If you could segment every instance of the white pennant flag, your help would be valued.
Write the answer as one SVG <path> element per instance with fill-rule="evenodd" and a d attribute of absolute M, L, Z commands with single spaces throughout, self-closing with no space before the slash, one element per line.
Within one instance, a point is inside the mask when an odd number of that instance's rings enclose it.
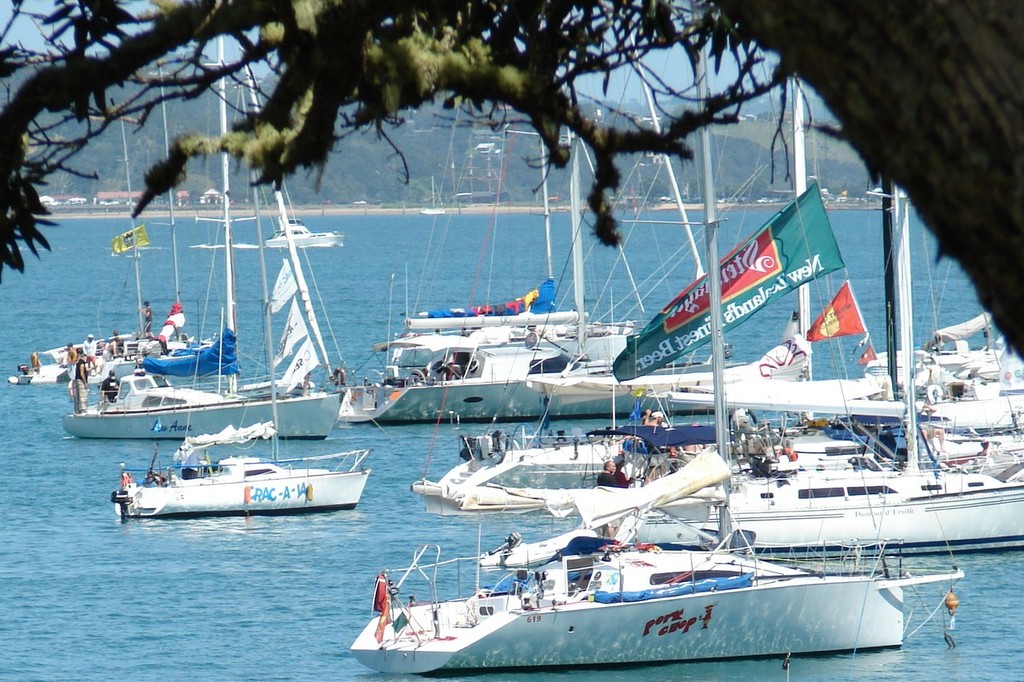
<path fill-rule="evenodd" d="M 296 386 L 301 383 L 307 374 L 320 365 L 319 359 L 316 353 L 315 348 L 311 340 L 308 337 L 293 358 L 282 380 L 285 385 L 284 392 L 289 392 Z"/>
<path fill-rule="evenodd" d="M 282 268 L 275 283 L 271 299 L 271 313 L 277 313 L 298 290 L 297 284 L 293 273 L 287 260 L 284 260 Z"/>
<path fill-rule="evenodd" d="M 276 354 L 274 360 L 274 366 L 275 368 L 290 354 L 297 343 L 308 336 L 308 331 L 299 307 L 297 302 L 293 297 L 292 304 L 286 324 L 281 336 Z"/>

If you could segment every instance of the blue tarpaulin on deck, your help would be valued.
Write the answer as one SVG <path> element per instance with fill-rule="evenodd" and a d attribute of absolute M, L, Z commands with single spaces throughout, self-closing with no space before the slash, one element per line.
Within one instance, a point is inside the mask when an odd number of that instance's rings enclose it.
<path fill-rule="evenodd" d="M 142 366 L 146 372 L 159 375 L 184 377 L 195 376 L 231 375 L 239 373 L 236 348 L 236 336 L 232 330 L 225 328 L 219 339 L 209 346 L 200 348 L 196 347 L 177 351 L 171 357 L 155 358 L 145 357 Z"/>

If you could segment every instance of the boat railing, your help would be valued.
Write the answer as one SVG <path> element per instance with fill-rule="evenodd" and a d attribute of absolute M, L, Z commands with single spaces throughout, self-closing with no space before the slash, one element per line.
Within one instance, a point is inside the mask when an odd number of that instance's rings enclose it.
<path fill-rule="evenodd" d="M 354 470 L 359 467 L 366 458 L 372 451 L 372 449 L 360 449 L 356 450 L 297 458 L 275 460 L 276 463 L 282 466 L 290 466 L 296 464 L 303 465 L 310 462 L 321 461 L 338 461 L 334 468 L 336 471 L 347 465 L 348 470 Z"/>
<path fill-rule="evenodd" d="M 770 558 L 773 563 L 790 566 L 819 575 L 865 575 L 891 577 L 900 576 L 903 571 L 902 539 L 852 540 L 841 542 L 794 544 L 774 546 L 762 543 L 754 547 L 749 536 L 741 531 L 736 531 L 720 545 L 732 549 L 739 549 L 758 557 Z"/>

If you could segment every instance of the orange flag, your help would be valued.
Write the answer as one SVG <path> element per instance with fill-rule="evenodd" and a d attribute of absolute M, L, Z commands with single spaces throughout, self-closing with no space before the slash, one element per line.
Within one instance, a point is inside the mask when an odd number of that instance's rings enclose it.
<path fill-rule="evenodd" d="M 831 302 L 825 309 L 819 317 L 815 319 L 808 331 L 807 340 L 813 342 L 844 335 L 861 334 L 866 332 L 860 312 L 851 290 L 849 282 L 845 282 Z"/>
<path fill-rule="evenodd" d="M 877 359 L 877 355 L 874 349 L 872 344 L 869 343 L 866 349 L 859 359 L 858 364 L 867 364 L 867 363 Z"/>

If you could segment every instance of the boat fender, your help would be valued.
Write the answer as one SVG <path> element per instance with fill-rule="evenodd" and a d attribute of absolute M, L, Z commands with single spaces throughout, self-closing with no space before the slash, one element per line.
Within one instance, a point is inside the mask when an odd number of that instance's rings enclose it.
<path fill-rule="evenodd" d="M 938 402 L 942 399 L 942 388 L 936 384 L 929 384 L 926 389 L 926 399 L 929 404 L 934 404 Z"/>
<path fill-rule="evenodd" d="M 305 495 L 307 502 L 312 502 L 314 498 L 314 492 L 312 484 L 308 484 L 306 488 Z"/>
<path fill-rule="evenodd" d="M 959 599 L 951 587 L 944 599 L 944 604 L 950 616 L 949 630 L 951 631 L 955 629 L 955 613 L 959 604 Z M 947 632 L 945 636 L 950 648 L 955 648 L 956 644 L 952 641 L 952 637 Z"/>
<path fill-rule="evenodd" d="M 244 495 L 244 504 L 248 505 L 251 501 L 251 489 L 248 485 L 244 487 L 243 497 Z"/>

